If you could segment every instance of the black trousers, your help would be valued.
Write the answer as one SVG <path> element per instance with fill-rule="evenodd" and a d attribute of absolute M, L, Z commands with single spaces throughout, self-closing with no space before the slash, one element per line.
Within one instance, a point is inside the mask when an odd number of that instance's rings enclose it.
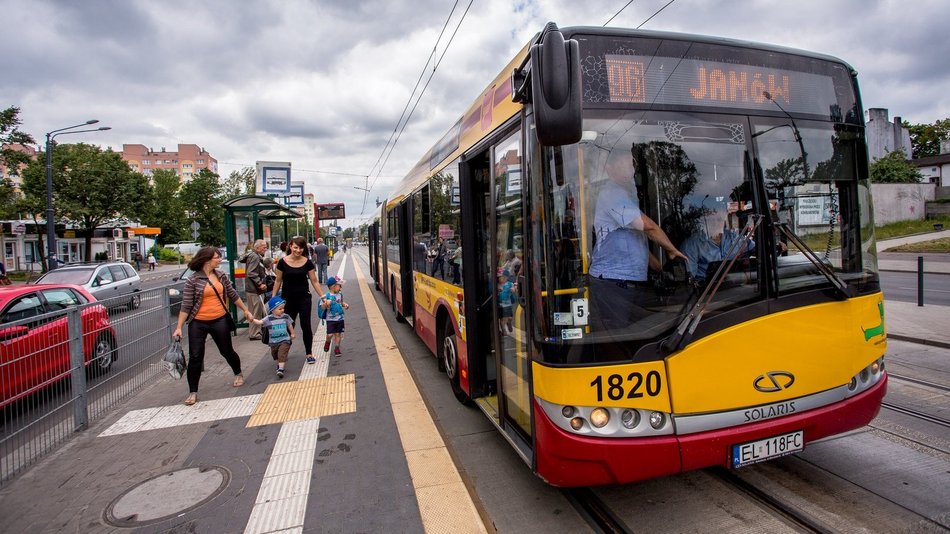
<path fill-rule="evenodd" d="M 313 336 L 312 323 L 312 294 L 308 292 L 303 295 L 288 295 L 284 292 L 283 297 L 286 302 L 285 309 L 285 313 L 294 321 L 296 326 L 300 328 L 302 332 L 305 351 L 305 354 L 312 355 Z M 299 314 L 300 320 L 296 320 Z"/>
<path fill-rule="evenodd" d="M 220 352 L 232 369 L 234 375 L 242 374 L 240 356 L 233 349 L 230 331 L 226 319 L 223 314 L 220 318 L 209 321 L 193 320 L 189 323 L 188 330 L 189 359 L 187 369 L 187 376 L 190 393 L 197 393 L 200 377 L 203 370 L 206 339 L 209 334 Z"/>
<path fill-rule="evenodd" d="M 655 292 L 650 284 L 643 282 L 627 282 L 616 280 L 591 277 L 589 282 L 590 294 L 590 323 L 595 329 L 603 331 L 619 331 L 629 329 L 634 323 L 652 314 L 647 308 L 658 304 Z"/>

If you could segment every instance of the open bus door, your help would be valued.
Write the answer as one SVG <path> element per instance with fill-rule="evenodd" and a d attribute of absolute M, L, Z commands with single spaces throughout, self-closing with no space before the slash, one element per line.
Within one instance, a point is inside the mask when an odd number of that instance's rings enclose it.
<path fill-rule="evenodd" d="M 525 457 L 529 459 L 532 440 L 530 373 L 526 337 L 529 330 L 518 294 L 525 278 L 522 272 L 508 272 L 505 278 L 500 277 L 512 264 L 508 259 L 511 251 L 520 261 L 525 224 L 523 213 L 524 202 L 520 130 L 515 130 L 484 151 L 465 160 L 462 173 L 463 221 L 463 279 L 466 301 L 467 336 L 470 380 L 474 400 L 514 442 Z"/>
<path fill-rule="evenodd" d="M 368 255 L 370 274 L 374 282 L 374 286 L 377 290 L 381 289 L 380 280 L 378 248 L 379 246 L 379 220 L 372 223 L 368 228 Z"/>
<path fill-rule="evenodd" d="M 400 288 L 401 300 L 396 302 L 397 320 L 412 322 L 412 318 L 414 307 L 413 297 L 414 293 L 413 285 L 412 254 L 413 250 L 412 243 L 412 222 L 410 206 L 409 202 L 402 202 L 396 209 L 398 213 L 398 227 L 400 248 L 399 252 L 400 276 L 396 282 Z"/>

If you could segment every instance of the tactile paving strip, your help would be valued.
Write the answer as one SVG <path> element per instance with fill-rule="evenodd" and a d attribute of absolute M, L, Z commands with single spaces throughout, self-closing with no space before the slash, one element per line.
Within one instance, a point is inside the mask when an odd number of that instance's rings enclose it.
<path fill-rule="evenodd" d="M 273 384 L 268 386 L 246 426 L 253 427 L 355 412 L 356 408 L 355 374 L 332 376 L 315 379 Z"/>

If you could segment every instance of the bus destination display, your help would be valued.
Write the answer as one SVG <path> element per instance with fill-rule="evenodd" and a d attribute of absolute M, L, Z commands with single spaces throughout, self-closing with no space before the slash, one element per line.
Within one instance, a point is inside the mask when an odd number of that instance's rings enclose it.
<path fill-rule="evenodd" d="M 829 76 L 793 71 L 703 60 L 648 56 L 605 54 L 610 102 L 661 105 L 708 106 L 712 107 L 761 109 L 775 111 L 777 104 L 788 112 L 826 115 L 837 102 L 833 79 Z"/>

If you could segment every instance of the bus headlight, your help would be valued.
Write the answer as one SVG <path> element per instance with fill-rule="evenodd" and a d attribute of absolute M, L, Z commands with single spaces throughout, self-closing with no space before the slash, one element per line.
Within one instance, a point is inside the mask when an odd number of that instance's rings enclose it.
<path fill-rule="evenodd" d="M 857 381 L 856 377 L 852 377 L 852 378 L 848 385 L 848 389 L 852 391 L 856 390 L 857 385 Z"/>
<path fill-rule="evenodd" d="M 652 428 L 657 429 L 661 428 L 664 424 L 665 420 L 663 413 L 654 411 L 650 415 L 649 421 Z"/>
<path fill-rule="evenodd" d="M 625 409 L 621 415 L 621 422 L 624 427 L 628 429 L 633 429 L 639 424 L 640 420 L 640 416 L 638 410 Z"/>
<path fill-rule="evenodd" d="M 609 422 L 610 416 L 608 410 L 604 408 L 600 407 L 591 411 L 590 417 L 590 421 L 593 426 L 597 428 L 601 428 L 605 426 Z"/>
<path fill-rule="evenodd" d="M 564 417 L 569 419 L 573 417 L 575 413 L 575 408 L 572 406 L 564 406 L 561 411 L 563 417 Z"/>
<path fill-rule="evenodd" d="M 571 428 L 575 430 L 575 431 L 579 431 L 584 425 L 584 419 L 580 417 L 574 417 L 570 422 Z"/>

